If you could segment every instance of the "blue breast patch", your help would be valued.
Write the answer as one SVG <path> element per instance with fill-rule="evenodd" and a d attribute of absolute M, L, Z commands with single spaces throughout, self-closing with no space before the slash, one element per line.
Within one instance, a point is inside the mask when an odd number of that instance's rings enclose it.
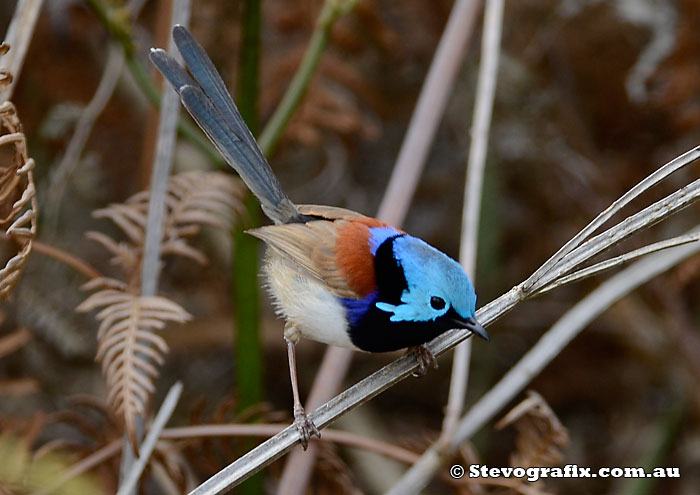
<path fill-rule="evenodd" d="M 377 298 L 377 291 L 374 291 L 361 299 L 341 298 L 341 301 L 347 312 L 347 319 L 352 327 L 359 325 L 362 319 L 369 310 L 369 308 L 373 305 Z"/>

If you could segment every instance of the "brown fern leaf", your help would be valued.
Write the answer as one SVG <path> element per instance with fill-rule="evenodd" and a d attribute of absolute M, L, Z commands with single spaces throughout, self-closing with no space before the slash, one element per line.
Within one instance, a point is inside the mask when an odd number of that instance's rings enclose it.
<path fill-rule="evenodd" d="M 175 254 L 191 258 L 200 263 L 207 263 L 203 254 L 186 243 L 185 238 L 198 234 L 201 225 L 207 225 L 224 230 L 230 230 L 236 218 L 244 214 L 245 210 L 242 199 L 245 190 L 240 181 L 226 173 L 192 171 L 175 175 L 170 179 L 166 204 L 168 212 L 165 223 L 162 253 L 167 254 Z"/>
<path fill-rule="evenodd" d="M 111 263 L 122 268 L 125 273 L 132 274 L 138 272 L 141 261 L 141 250 L 125 242 L 118 242 L 102 232 L 93 231 L 89 231 L 84 234 L 88 239 L 92 240 L 102 245 L 113 256 L 110 260 Z"/>
<path fill-rule="evenodd" d="M 561 449 L 567 446 L 569 442 L 568 433 L 544 399 L 537 392 L 530 390 L 527 398 L 510 411 L 496 426 L 497 430 L 514 423 L 517 432 L 516 443 L 516 451 L 510 455 L 510 464 L 514 467 L 555 466 L 561 463 L 563 457 Z"/>
<path fill-rule="evenodd" d="M 38 203 L 36 197 L 33 175 L 34 161 L 28 157 L 25 137 L 22 131 L 22 127 L 14 106 L 10 101 L 0 103 L 0 228 L 6 238 L 12 241 L 17 247 L 16 253 L 7 260 L 0 272 L 0 301 L 7 299 L 18 282 L 30 255 L 37 230 Z M 11 82 L 13 76 L 5 71 L 0 71 L 0 90 Z M 0 53 L 6 53 L 7 45 L 3 44 Z"/>
<path fill-rule="evenodd" d="M 115 412 L 123 417 L 126 431 L 135 444 L 135 421 L 137 416 L 144 417 L 147 412 L 150 397 L 155 388 L 153 382 L 158 374 L 158 368 L 164 361 L 164 355 L 168 350 L 165 340 L 154 332 L 164 328 L 167 322 L 176 322 L 183 323 L 191 319 L 191 315 L 180 306 L 167 298 L 155 296 L 149 297 L 140 296 L 117 289 L 107 288 L 93 294 L 77 307 L 76 311 L 85 312 L 101 308 L 96 317 L 101 322 L 98 331 L 98 347 L 96 360 L 101 362 L 103 372 L 109 389 L 108 400 Z"/>
<path fill-rule="evenodd" d="M 227 173 L 219 172 L 210 172 L 190 171 L 173 176 L 170 181 L 169 188 L 169 201 L 174 200 L 170 207 L 171 229 L 187 229 L 192 225 L 209 225 L 223 229 L 230 229 L 236 217 L 242 215 L 245 210 L 242 199 L 245 189 L 239 180 Z"/>
<path fill-rule="evenodd" d="M 126 283 L 120 280 L 108 277 L 98 277 L 92 279 L 80 286 L 80 290 L 87 291 L 101 289 L 113 289 L 123 291 L 127 291 L 129 287 Z"/>
<path fill-rule="evenodd" d="M 105 208 L 100 209 L 93 211 L 93 217 L 98 218 L 107 218 L 113 221 L 127 236 L 132 244 L 139 246 L 143 245 L 145 231 L 147 220 L 147 200 L 145 204 L 129 204 L 129 199 L 126 203 L 120 203 L 112 204 Z"/>
<path fill-rule="evenodd" d="M 170 178 L 166 200 L 166 211 L 161 250 L 162 254 L 173 254 L 190 258 L 202 264 L 207 261 L 203 253 L 187 243 L 187 238 L 194 236 L 199 232 L 202 225 L 208 225 L 226 230 L 231 228 L 235 219 L 245 213 L 242 197 L 245 189 L 240 181 L 229 174 L 218 172 L 191 171 L 178 174 Z M 113 255 L 112 262 L 122 267 L 127 274 L 133 274 L 139 265 L 145 236 L 150 191 L 144 191 L 131 197 L 124 204 L 113 204 L 92 213 L 97 218 L 110 218 L 126 235 L 129 241 L 120 243 L 99 232 L 88 232 L 86 236 L 101 244 Z"/>

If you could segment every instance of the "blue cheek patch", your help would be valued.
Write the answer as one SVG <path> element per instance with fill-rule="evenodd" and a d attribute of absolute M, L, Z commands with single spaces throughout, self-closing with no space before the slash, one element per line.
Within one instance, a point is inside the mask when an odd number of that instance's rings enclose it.
<path fill-rule="evenodd" d="M 376 300 L 377 296 L 377 292 L 375 291 L 360 299 L 342 298 L 341 301 L 346 310 L 347 318 L 351 326 L 358 326 Z"/>
<path fill-rule="evenodd" d="M 375 255 L 377 250 L 382 243 L 388 239 L 403 234 L 394 228 L 390 226 L 386 226 L 384 227 L 378 227 L 370 228 L 370 237 L 369 241 L 370 247 L 370 251 L 373 256 Z"/>
<path fill-rule="evenodd" d="M 427 306 L 426 301 L 429 300 L 429 296 L 418 288 L 413 291 L 404 291 L 401 298 L 402 304 L 397 305 L 381 302 L 376 302 L 376 307 L 380 310 L 392 314 L 390 321 L 397 322 L 401 321 L 420 322 L 432 321 L 446 313 L 449 308 L 447 307 L 439 312 Z"/>
<path fill-rule="evenodd" d="M 378 302 L 377 301 L 376 306 L 379 310 L 392 314 L 389 320 L 393 322 L 410 321 L 416 321 L 417 312 L 405 304 L 397 305 L 393 305 L 388 303 Z"/>

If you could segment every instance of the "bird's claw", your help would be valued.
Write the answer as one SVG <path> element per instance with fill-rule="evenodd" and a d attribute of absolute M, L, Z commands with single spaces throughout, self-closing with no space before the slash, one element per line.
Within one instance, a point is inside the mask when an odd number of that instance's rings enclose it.
<path fill-rule="evenodd" d="M 321 433 L 311 419 L 306 414 L 303 407 L 294 407 L 294 425 L 299 433 L 301 438 L 300 441 L 303 450 L 307 450 L 308 446 L 308 442 L 312 435 L 316 435 L 319 439 L 321 437 Z"/>
<path fill-rule="evenodd" d="M 411 374 L 415 377 L 420 377 L 424 376 L 429 368 L 438 369 L 438 363 L 436 358 L 430 350 L 424 345 L 412 347 L 418 365 L 418 369 Z"/>

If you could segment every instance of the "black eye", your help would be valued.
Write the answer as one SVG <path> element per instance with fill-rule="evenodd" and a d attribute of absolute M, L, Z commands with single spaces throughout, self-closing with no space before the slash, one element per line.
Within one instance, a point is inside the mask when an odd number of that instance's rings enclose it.
<path fill-rule="evenodd" d="M 436 310 L 442 310 L 446 305 L 445 301 L 441 298 L 436 296 L 432 296 L 430 300 L 431 307 Z"/>

